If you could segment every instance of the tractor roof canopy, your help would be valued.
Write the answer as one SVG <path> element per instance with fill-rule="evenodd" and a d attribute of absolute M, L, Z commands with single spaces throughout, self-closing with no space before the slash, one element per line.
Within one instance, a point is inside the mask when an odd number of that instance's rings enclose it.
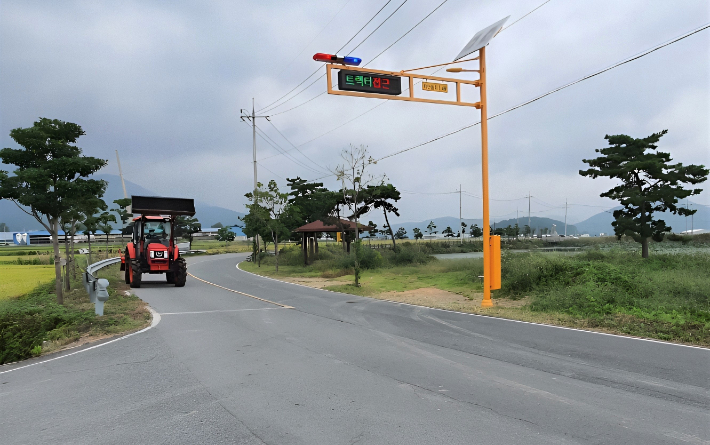
<path fill-rule="evenodd" d="M 132 196 L 132 213 L 137 213 L 146 216 L 154 216 L 167 215 L 174 216 L 181 215 L 194 216 L 195 212 L 194 203 L 194 199 L 161 197 L 157 197 L 135 196 Z"/>

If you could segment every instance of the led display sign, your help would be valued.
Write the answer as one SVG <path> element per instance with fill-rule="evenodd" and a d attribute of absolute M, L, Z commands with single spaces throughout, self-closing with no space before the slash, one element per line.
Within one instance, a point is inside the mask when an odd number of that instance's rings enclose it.
<path fill-rule="evenodd" d="M 374 93 L 392 95 L 401 95 L 401 77 L 388 75 L 364 73 L 359 71 L 340 70 L 338 73 L 338 89 L 346 91 L 355 91 L 369 93 Z"/>

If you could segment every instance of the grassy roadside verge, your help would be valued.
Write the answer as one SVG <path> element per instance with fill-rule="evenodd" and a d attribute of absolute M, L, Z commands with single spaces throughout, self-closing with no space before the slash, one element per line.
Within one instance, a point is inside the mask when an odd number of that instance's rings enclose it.
<path fill-rule="evenodd" d="M 56 351 L 71 345 L 85 343 L 141 329 L 149 324 L 151 316 L 146 304 L 137 297 L 124 293 L 129 288 L 123 281 L 118 264 L 101 270 L 98 275 L 109 280 L 109 300 L 105 303 L 104 316 L 98 317 L 94 314 L 94 307 L 82 285 L 80 279 L 72 280 L 72 290 L 64 294 L 65 305 L 58 305 L 53 290 L 53 283 L 42 284 L 22 296 L 0 301 L 0 364 L 12 362 Z"/>
<path fill-rule="evenodd" d="M 480 307 L 481 289 L 479 278 L 483 262 L 479 259 L 438 261 L 399 267 L 385 267 L 363 271 L 362 287 L 353 287 L 353 277 L 348 270 L 330 270 L 314 265 L 309 267 L 285 265 L 276 273 L 268 260 L 260 267 L 243 261 L 239 266 L 246 271 L 283 280 L 334 291 L 437 308 L 488 315 L 498 317 L 634 336 L 651 338 L 693 345 L 710 346 L 710 255 L 694 252 L 652 255 L 651 259 L 643 260 L 637 253 L 618 250 L 593 250 L 572 256 L 532 253 L 503 255 L 503 290 L 494 292 L 495 308 L 485 309 Z"/>

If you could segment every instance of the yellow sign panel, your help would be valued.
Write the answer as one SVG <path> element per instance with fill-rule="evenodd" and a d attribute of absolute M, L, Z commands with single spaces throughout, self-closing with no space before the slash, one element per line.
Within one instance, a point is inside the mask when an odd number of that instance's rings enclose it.
<path fill-rule="evenodd" d="M 422 82 L 422 89 L 425 91 L 430 91 L 448 93 L 448 85 L 446 84 L 436 83 Z"/>

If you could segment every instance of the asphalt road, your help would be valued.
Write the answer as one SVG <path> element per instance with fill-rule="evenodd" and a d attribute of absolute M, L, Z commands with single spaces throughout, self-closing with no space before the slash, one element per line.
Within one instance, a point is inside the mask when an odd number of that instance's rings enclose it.
<path fill-rule="evenodd" d="M 710 351 L 701 349 L 448 312 L 316 290 L 250 275 L 235 268 L 243 254 L 191 258 L 188 271 L 209 282 L 291 307 L 287 309 L 190 278 L 182 289 L 147 281 L 136 293 L 162 315 L 160 323 L 152 329 L 112 343 L 48 362 L 46 357 L 0 368 L 0 442 L 4 444 L 95 443 L 389 444 L 710 444 Z"/>

